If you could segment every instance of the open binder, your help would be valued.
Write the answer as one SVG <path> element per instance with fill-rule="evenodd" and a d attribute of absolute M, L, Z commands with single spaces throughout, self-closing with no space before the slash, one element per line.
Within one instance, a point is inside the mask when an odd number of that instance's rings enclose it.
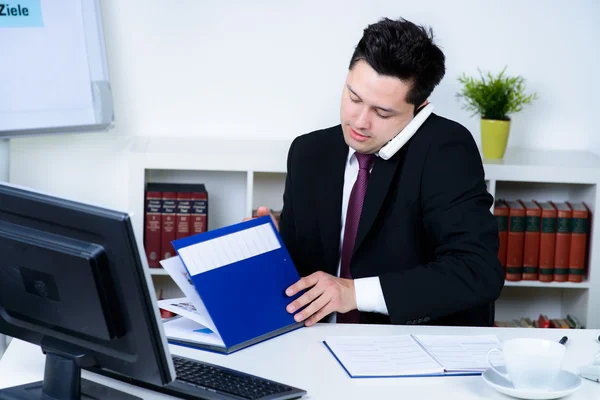
<path fill-rule="evenodd" d="M 301 294 L 289 297 L 285 293 L 286 288 L 298 281 L 300 277 L 270 217 L 266 216 L 192 236 L 176 240 L 172 243 L 178 255 L 160 262 L 187 297 L 159 301 L 159 307 L 173 312 L 181 316 L 164 322 L 166 339 L 171 343 L 228 354 L 303 326 L 303 322 L 296 322 L 286 310 L 286 306 Z"/>
<path fill-rule="evenodd" d="M 495 335 L 461 335 L 403 334 L 399 335 L 373 336 L 328 336 L 323 343 L 351 378 L 404 377 L 451 376 L 464 375 L 479 375 L 488 368 L 487 355 L 492 348 L 501 348 L 501 343 Z M 490 357 L 494 364 L 500 364 L 504 362 L 502 355 L 494 354 Z"/>

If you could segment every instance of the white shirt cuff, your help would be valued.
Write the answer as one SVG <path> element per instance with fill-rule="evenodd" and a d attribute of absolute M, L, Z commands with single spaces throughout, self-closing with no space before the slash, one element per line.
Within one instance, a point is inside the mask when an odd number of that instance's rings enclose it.
<path fill-rule="evenodd" d="M 358 311 L 365 312 L 374 312 L 387 315 L 389 315 L 381 287 L 379 277 L 371 277 L 367 278 L 354 279 L 354 283 L 357 307 Z"/>

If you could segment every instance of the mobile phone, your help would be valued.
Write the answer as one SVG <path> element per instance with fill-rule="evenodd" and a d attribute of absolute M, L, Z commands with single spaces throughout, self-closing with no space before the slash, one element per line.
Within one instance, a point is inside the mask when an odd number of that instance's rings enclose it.
<path fill-rule="evenodd" d="M 379 155 L 382 159 L 387 160 L 393 156 L 418 130 L 421 126 L 431 114 L 433 111 L 434 107 L 432 103 L 428 103 L 427 105 L 420 109 L 407 126 L 379 150 Z"/>

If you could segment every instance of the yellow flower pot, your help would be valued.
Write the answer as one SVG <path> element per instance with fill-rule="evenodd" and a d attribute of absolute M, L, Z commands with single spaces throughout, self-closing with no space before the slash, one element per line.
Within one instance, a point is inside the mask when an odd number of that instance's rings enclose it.
<path fill-rule="evenodd" d="M 510 127 L 510 120 L 497 120 L 485 119 L 481 118 L 481 134 L 483 157 L 490 159 L 499 159 L 503 158 L 506 149 Z"/>

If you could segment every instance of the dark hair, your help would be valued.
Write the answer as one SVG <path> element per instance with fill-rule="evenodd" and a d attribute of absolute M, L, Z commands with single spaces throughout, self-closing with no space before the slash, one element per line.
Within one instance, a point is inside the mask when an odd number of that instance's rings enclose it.
<path fill-rule="evenodd" d="M 439 47 L 433 43 L 433 32 L 404 19 L 394 20 L 383 18 L 379 22 L 369 25 L 364 31 L 363 36 L 356 47 L 351 60 L 349 70 L 360 60 L 364 60 L 380 75 L 396 77 L 412 84 L 405 101 L 417 107 L 425 101 L 444 76 L 445 72 L 445 56 Z"/>

